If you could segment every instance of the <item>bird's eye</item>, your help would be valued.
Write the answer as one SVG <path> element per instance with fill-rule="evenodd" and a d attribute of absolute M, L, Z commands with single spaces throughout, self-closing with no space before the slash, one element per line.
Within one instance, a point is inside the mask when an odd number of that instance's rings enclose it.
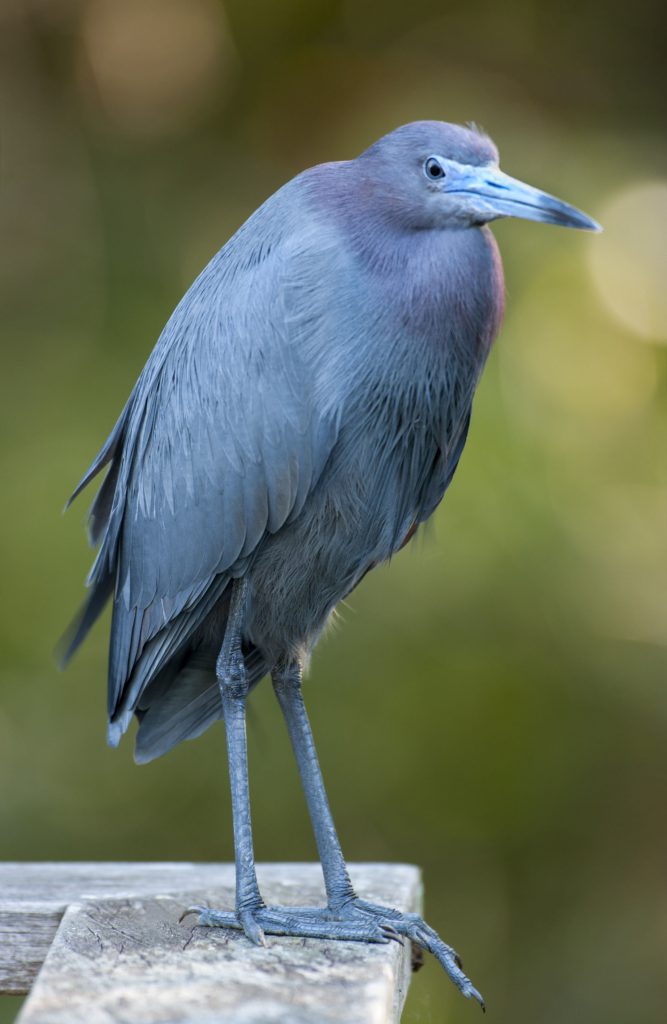
<path fill-rule="evenodd" d="M 424 170 L 427 177 L 432 180 L 444 178 L 445 176 L 445 171 L 437 159 L 433 157 L 429 157 L 424 164 Z"/>

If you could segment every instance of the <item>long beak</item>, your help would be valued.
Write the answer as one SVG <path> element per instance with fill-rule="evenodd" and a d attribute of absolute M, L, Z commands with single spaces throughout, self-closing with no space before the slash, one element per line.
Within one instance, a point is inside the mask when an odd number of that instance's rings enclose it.
<path fill-rule="evenodd" d="M 468 194 L 475 197 L 475 204 L 480 200 L 480 208 L 493 219 L 509 216 L 568 227 L 598 232 L 603 229 L 597 222 L 576 208 L 551 195 L 513 178 L 496 168 L 488 166 L 467 166 L 458 181 L 449 181 L 445 187 L 445 191 L 461 194 Z"/>

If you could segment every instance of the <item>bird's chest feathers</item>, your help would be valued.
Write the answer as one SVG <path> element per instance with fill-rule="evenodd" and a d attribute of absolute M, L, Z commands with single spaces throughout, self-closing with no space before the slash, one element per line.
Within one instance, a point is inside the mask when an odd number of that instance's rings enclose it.
<path fill-rule="evenodd" d="M 415 231 L 398 237 L 388 256 L 376 264 L 378 285 L 383 294 L 383 308 L 390 323 L 400 325 L 406 339 L 422 350 L 423 358 L 456 352 L 464 359 L 483 362 L 499 326 L 502 314 L 504 288 L 500 261 L 494 239 L 488 228 L 456 231 Z"/>
<path fill-rule="evenodd" d="M 464 416 L 502 315 L 503 288 L 502 273 L 494 241 L 489 231 L 470 230 L 453 232 L 425 231 L 397 237 L 394 247 L 384 247 L 380 258 L 374 255 L 372 241 L 363 256 L 366 267 L 364 278 L 365 300 L 376 312 L 364 342 L 364 361 L 357 378 L 368 399 L 377 409 L 394 410 L 392 417 L 403 422 L 407 416 L 438 436 L 453 430 L 453 422 Z"/>

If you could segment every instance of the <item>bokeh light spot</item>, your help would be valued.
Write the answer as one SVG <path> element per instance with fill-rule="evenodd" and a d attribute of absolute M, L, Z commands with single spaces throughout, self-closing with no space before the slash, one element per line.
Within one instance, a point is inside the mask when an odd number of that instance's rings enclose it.
<path fill-rule="evenodd" d="M 552 450 L 573 458 L 579 450 L 578 440 L 582 430 L 586 430 L 587 444 L 584 450 L 591 454 L 597 442 L 604 445 L 626 430 L 628 420 L 644 412 L 654 397 L 658 381 L 656 354 L 649 346 L 635 344 L 624 330 L 610 328 L 587 289 L 582 288 L 578 266 L 570 252 L 564 249 L 562 254 L 553 258 L 537 273 L 523 282 L 519 298 L 509 308 L 506 329 L 497 346 L 502 385 L 509 414 L 532 436 L 540 435 Z"/>
<path fill-rule="evenodd" d="M 117 127 L 132 134 L 149 135 L 165 134 L 188 123 L 211 95 L 219 92 L 221 81 L 233 62 L 233 50 L 221 5 L 212 0 L 93 0 L 85 9 L 82 27 L 82 38 L 86 64 L 93 78 L 84 78 L 84 88 L 91 85 L 99 103 Z"/>
<path fill-rule="evenodd" d="M 605 233 L 589 247 L 589 267 L 597 290 L 608 312 L 636 335 L 646 340 L 667 343 L 667 234 L 664 227 L 667 222 L 667 181 L 658 180 L 630 185 L 614 195 L 599 215 Z"/>

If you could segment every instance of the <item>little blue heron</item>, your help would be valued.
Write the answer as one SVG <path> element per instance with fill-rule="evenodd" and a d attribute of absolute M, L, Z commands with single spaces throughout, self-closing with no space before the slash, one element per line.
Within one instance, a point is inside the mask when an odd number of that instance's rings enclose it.
<path fill-rule="evenodd" d="M 101 546 L 89 576 L 90 595 L 67 637 L 66 660 L 76 649 L 110 597 L 113 601 L 108 680 L 108 739 L 114 747 L 137 715 L 136 762 L 145 763 L 224 718 L 231 786 L 236 872 L 235 911 L 190 907 L 203 925 L 240 928 L 253 943 L 264 943 L 266 934 L 375 942 L 409 939 L 435 955 L 464 996 L 483 1000 L 461 969 L 460 959 L 420 917 L 361 900 L 353 890 L 331 815 L 301 691 L 302 670 L 335 607 L 369 571 L 403 547 L 439 505 L 454 474 L 467 437 L 474 390 L 503 315 L 504 289 L 501 259 L 487 222 L 510 216 L 593 231 L 599 226 L 582 212 L 501 172 L 494 143 L 474 127 L 427 121 L 404 125 L 377 141 L 356 159 L 318 165 L 298 175 L 260 206 L 203 270 L 169 319 L 106 443 L 74 492 L 73 498 L 106 466 L 110 467 L 90 510 L 90 543 Z M 328 906 L 322 908 L 265 906 L 255 872 L 249 800 L 245 717 L 248 693 L 270 673 L 296 757 L 323 871 Z"/>

